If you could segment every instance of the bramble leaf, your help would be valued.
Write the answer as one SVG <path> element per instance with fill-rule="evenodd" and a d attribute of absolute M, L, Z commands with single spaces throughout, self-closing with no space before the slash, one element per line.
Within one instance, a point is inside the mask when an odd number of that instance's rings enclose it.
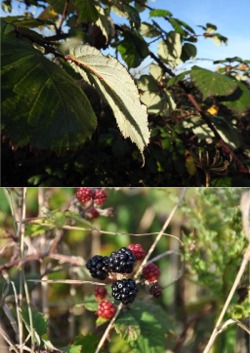
<path fill-rule="evenodd" d="M 182 50 L 181 37 L 179 33 L 176 33 L 172 31 L 168 34 L 166 41 L 160 41 L 158 44 L 158 54 L 164 63 L 168 63 L 167 64 L 172 66 L 173 67 L 177 66 L 181 61 L 180 59 Z"/>
<path fill-rule="evenodd" d="M 94 48 L 87 45 L 82 46 L 76 46 L 70 50 L 72 60 L 71 64 L 74 69 L 81 74 L 85 80 L 87 75 L 88 81 L 94 85 L 97 90 L 109 105 L 113 111 L 115 117 L 119 128 L 125 138 L 129 137 L 137 146 L 142 154 L 149 141 L 149 133 L 146 107 L 141 104 L 137 87 L 125 67 L 118 62 L 115 58 L 108 56 L 104 56 L 101 52 Z"/>
<path fill-rule="evenodd" d="M 125 341 L 129 342 L 132 348 L 134 348 L 136 352 L 161 353 L 164 351 L 165 343 L 165 335 L 169 329 L 168 321 L 161 308 L 153 303 L 147 303 L 136 301 L 133 305 L 133 310 L 123 314 L 117 319 L 115 326 L 116 331 L 122 336 Z"/>
<path fill-rule="evenodd" d="M 191 77 L 196 86 L 198 87 L 203 95 L 204 100 L 205 98 L 213 96 L 226 96 L 232 94 L 236 90 L 237 86 L 237 82 L 234 80 L 224 75 L 196 66 L 194 66 L 191 71 Z"/>
<path fill-rule="evenodd" d="M 150 14 L 150 17 L 171 17 L 172 15 L 173 14 L 169 11 L 164 9 L 153 9 L 155 10 L 151 10 L 149 14 Z"/>
<path fill-rule="evenodd" d="M 70 76 L 57 65 L 46 58 L 37 50 L 27 43 L 21 41 L 14 38 L 10 38 L 2 41 L 2 120 L 4 132 L 9 137 L 18 145 L 25 145 L 29 144 L 33 147 L 43 149 L 50 149 L 54 148 L 60 150 L 79 146 L 88 138 L 91 136 L 96 126 L 96 116 L 86 96 L 71 76 Z"/>

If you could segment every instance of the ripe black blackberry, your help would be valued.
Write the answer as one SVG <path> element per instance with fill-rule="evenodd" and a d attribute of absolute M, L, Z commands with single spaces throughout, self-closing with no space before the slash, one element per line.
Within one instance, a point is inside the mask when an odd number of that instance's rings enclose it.
<path fill-rule="evenodd" d="M 160 286 L 158 282 L 154 282 L 150 288 L 149 291 L 153 296 L 157 298 L 161 296 L 162 294 L 162 290 L 163 290 L 161 286 Z"/>
<path fill-rule="evenodd" d="M 108 266 L 108 257 L 104 256 L 95 255 L 95 256 L 88 260 L 86 264 L 87 269 L 89 270 L 92 276 L 93 277 L 102 280 L 106 279 L 106 278 L 108 275 L 107 264 Z"/>
<path fill-rule="evenodd" d="M 124 279 L 116 281 L 112 285 L 112 295 L 116 300 L 120 301 L 124 304 L 132 303 L 134 300 L 136 296 L 138 289 L 137 285 L 133 279 Z"/>
<path fill-rule="evenodd" d="M 135 256 L 131 250 L 125 247 L 121 247 L 118 251 L 114 252 L 112 252 L 109 258 L 108 265 L 108 267 L 110 272 L 123 273 L 130 273 L 133 271 L 133 267 L 136 260 Z"/>

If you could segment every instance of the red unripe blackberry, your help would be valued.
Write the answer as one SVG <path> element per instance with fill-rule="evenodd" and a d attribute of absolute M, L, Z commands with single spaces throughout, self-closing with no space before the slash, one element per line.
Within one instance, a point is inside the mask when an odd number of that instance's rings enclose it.
<path fill-rule="evenodd" d="M 93 199 L 95 194 L 95 191 L 92 189 L 88 187 L 79 187 L 81 188 L 77 188 L 76 192 L 76 196 L 78 200 L 82 202 L 84 204 Z"/>
<path fill-rule="evenodd" d="M 124 279 L 116 281 L 112 285 L 112 295 L 116 300 L 120 301 L 124 304 L 132 303 L 134 300 L 136 296 L 138 289 L 136 282 L 132 279 Z"/>
<path fill-rule="evenodd" d="M 135 256 L 137 260 L 140 260 L 144 259 L 145 255 L 145 251 L 144 250 L 140 244 L 130 244 L 128 247 L 133 253 Z"/>
<path fill-rule="evenodd" d="M 96 208 L 94 207 L 89 207 L 86 211 L 85 215 L 87 219 L 92 220 L 97 218 L 101 215 L 100 214 Z"/>
<path fill-rule="evenodd" d="M 105 287 L 103 286 L 97 286 L 99 287 L 95 287 L 94 292 L 95 298 L 100 301 L 104 299 L 106 297 L 107 293 L 107 291 Z"/>
<path fill-rule="evenodd" d="M 107 197 L 106 191 L 103 189 L 96 189 L 95 191 L 94 200 L 94 204 L 98 206 L 100 206 L 106 201 Z"/>
<path fill-rule="evenodd" d="M 111 319 L 114 315 L 116 311 L 114 304 L 106 300 L 102 300 L 99 304 L 98 308 L 97 313 L 98 316 L 105 319 Z"/>
<path fill-rule="evenodd" d="M 153 282 L 157 280 L 160 274 L 160 270 L 158 266 L 153 263 L 149 263 L 146 267 L 143 268 L 142 274 L 144 279 L 150 282 Z"/>

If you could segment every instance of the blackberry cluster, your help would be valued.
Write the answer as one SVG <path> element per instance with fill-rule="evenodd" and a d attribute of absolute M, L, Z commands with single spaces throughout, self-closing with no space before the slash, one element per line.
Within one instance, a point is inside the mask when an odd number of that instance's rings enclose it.
<path fill-rule="evenodd" d="M 136 259 L 136 258 L 132 251 L 126 247 L 122 247 L 122 248 L 115 252 L 112 252 L 109 258 L 108 265 L 110 272 L 123 273 L 130 273 L 133 271 L 133 267 L 135 263 Z"/>
<path fill-rule="evenodd" d="M 138 288 L 135 280 L 126 276 L 115 275 L 114 273 L 123 274 L 132 274 L 136 261 L 141 261 L 145 256 L 145 252 L 140 244 L 130 244 L 129 247 L 123 247 L 116 251 L 112 252 L 109 257 L 96 255 L 87 261 L 86 267 L 87 267 L 93 277 L 104 281 L 108 276 L 112 281 L 112 295 L 114 299 L 126 304 L 132 303 L 134 301 L 138 291 Z M 149 292 L 156 298 L 162 294 L 162 289 L 157 280 L 160 275 L 160 270 L 158 266 L 153 263 L 150 263 L 143 268 L 141 279 L 148 287 L 150 282 Z M 94 292 L 95 298 L 99 301 L 99 305 L 97 315 L 104 318 L 109 319 L 115 314 L 115 308 L 112 303 L 106 300 L 107 292 L 106 288 L 99 288 L 97 287 Z"/>
<path fill-rule="evenodd" d="M 133 302 L 136 296 L 138 289 L 136 282 L 132 279 L 124 279 L 116 281 L 112 285 L 112 295 L 116 300 L 120 301 L 124 304 L 128 304 Z"/>
<path fill-rule="evenodd" d="M 106 279 L 108 275 L 107 264 L 108 266 L 108 257 L 104 256 L 95 255 L 95 256 L 88 260 L 86 264 L 87 269 L 89 270 L 92 276 L 93 277 L 102 280 Z"/>

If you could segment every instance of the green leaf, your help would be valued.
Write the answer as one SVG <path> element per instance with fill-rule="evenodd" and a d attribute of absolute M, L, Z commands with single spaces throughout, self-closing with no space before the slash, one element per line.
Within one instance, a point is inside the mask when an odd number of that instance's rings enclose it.
<path fill-rule="evenodd" d="M 206 32 L 208 33 L 212 33 L 216 31 L 217 30 L 217 26 L 210 23 L 207 23 L 206 26 Z"/>
<path fill-rule="evenodd" d="M 182 73 L 175 76 L 170 79 L 167 84 L 167 87 L 169 87 L 177 83 L 185 78 L 185 76 L 187 76 L 190 72 L 190 70 L 189 70 L 182 72 Z"/>
<path fill-rule="evenodd" d="M 174 103 L 171 97 L 169 96 L 164 95 L 164 93 L 146 91 L 142 93 L 141 98 L 142 102 L 147 105 L 149 114 L 159 114 L 163 116 L 169 116 L 172 111 L 173 111 L 172 104 L 169 103 Z"/>
<path fill-rule="evenodd" d="M 32 147 L 43 149 L 56 149 L 61 150 L 80 145 L 92 134 L 96 126 L 96 117 L 92 108 L 86 96 L 73 79 L 57 65 L 46 58 L 38 51 L 28 44 L 16 39 L 9 39 L 2 42 L 2 101 L 4 133 L 12 139 L 16 144 L 21 145 L 31 144 Z"/>
<path fill-rule="evenodd" d="M 185 43 L 182 48 L 181 59 L 181 60 L 185 62 L 191 58 L 195 58 L 195 57 L 197 53 L 197 49 L 195 45 L 189 43 Z"/>
<path fill-rule="evenodd" d="M 220 98 L 220 102 L 226 106 L 236 114 L 240 115 L 246 111 L 250 109 L 250 93 L 248 88 L 243 82 L 235 81 L 237 85 L 237 89 L 230 95 L 226 97 Z"/>
<path fill-rule="evenodd" d="M 51 7 L 59 14 L 62 14 L 65 6 L 65 0 L 47 0 L 48 4 L 52 6 Z M 69 2 L 69 7 L 68 5 L 67 13 L 71 13 L 75 11 L 75 7 L 73 6 L 72 2 Z"/>
<path fill-rule="evenodd" d="M 41 340 L 42 336 L 47 334 L 47 323 L 45 318 L 43 314 L 39 312 L 37 312 L 31 311 L 33 328 L 35 332 L 35 337 L 39 345 L 41 342 Z M 22 313 L 21 311 L 22 318 L 28 331 L 31 331 L 31 325 L 28 310 L 28 308 L 22 308 Z"/>
<path fill-rule="evenodd" d="M 87 310 L 92 311 L 97 311 L 98 307 L 98 303 L 94 296 L 95 295 L 87 295 L 89 296 L 85 296 L 84 300 L 83 305 Z"/>
<path fill-rule="evenodd" d="M 77 337 L 74 342 L 75 345 L 81 345 L 82 347 L 82 352 L 87 353 L 94 353 L 98 344 L 99 340 L 99 339 L 96 335 L 90 334 L 86 334 L 88 335 Z"/>
<path fill-rule="evenodd" d="M 219 46 L 223 44 L 223 43 L 226 44 L 227 44 L 228 38 L 219 34 L 220 33 L 215 33 L 212 37 L 213 41 L 214 39 L 215 44 Z"/>
<path fill-rule="evenodd" d="M 156 10 L 151 10 L 149 13 L 150 17 L 171 17 L 172 15 L 173 14 L 169 11 L 164 9 L 154 9 Z"/>
<path fill-rule="evenodd" d="M 101 95 L 108 103 L 113 111 L 115 117 L 119 128 L 125 138 L 129 137 L 137 146 L 142 153 L 149 140 L 149 134 L 146 108 L 140 101 L 138 90 L 133 80 L 127 71 L 125 67 L 120 64 L 117 60 L 109 56 L 105 57 L 101 52 L 94 48 L 87 45 L 83 46 L 78 46 L 71 49 L 71 56 L 77 60 L 77 64 L 72 61 L 72 67 L 84 77 L 82 78 L 87 78 L 96 88 Z"/>
<path fill-rule="evenodd" d="M 96 21 L 96 25 L 101 29 L 102 33 L 105 37 L 106 39 L 106 43 L 107 43 L 110 31 L 111 19 L 107 17 L 107 16 L 104 10 L 101 6 L 96 6 L 97 10 L 98 10 L 99 16 L 98 20 Z"/>
<path fill-rule="evenodd" d="M 214 124 L 225 142 L 233 149 L 239 148 L 241 147 L 243 143 L 241 134 L 236 127 L 235 127 L 227 121 L 225 117 L 217 116 L 215 117 L 211 117 L 211 119 Z"/>
<path fill-rule="evenodd" d="M 120 43 L 118 46 L 118 49 L 123 59 L 127 64 L 129 68 L 139 66 L 143 60 L 149 55 L 148 46 L 145 40 L 139 35 L 134 31 L 132 32 L 128 32 L 124 33 L 124 38 Z"/>
<path fill-rule="evenodd" d="M 3 0 L 1 6 L 3 11 L 6 12 L 11 12 L 12 10 L 12 8 L 10 0 L 5 0 L 4 2 Z"/>
<path fill-rule="evenodd" d="M 43 234 L 48 231 L 56 227 L 52 224 L 44 224 L 40 223 L 42 224 L 27 224 L 26 231 L 27 236 L 29 236 L 34 237 L 38 235 Z"/>
<path fill-rule="evenodd" d="M 77 225 L 82 225 L 89 228 L 94 228 L 92 223 L 88 221 L 81 216 L 77 213 L 72 211 L 67 210 L 64 214 L 67 219 L 73 220 L 77 222 L 79 224 Z"/>
<path fill-rule="evenodd" d="M 115 329 L 117 333 L 121 335 L 124 340 L 129 342 L 137 340 L 141 332 L 139 324 L 136 320 L 132 315 L 122 314 L 116 321 L 114 324 Z"/>
<path fill-rule="evenodd" d="M 130 21 L 131 27 L 135 27 L 134 26 L 138 29 L 140 26 L 140 16 L 137 10 L 133 7 L 123 2 L 122 4 L 121 2 L 116 5 L 114 4 L 111 8 L 111 10 L 119 16 L 121 17 L 125 17 Z"/>
<path fill-rule="evenodd" d="M 5 21 L 14 25 L 30 28 L 40 27 L 46 24 L 49 25 L 49 24 L 51 25 L 55 24 L 51 21 L 45 20 L 37 18 L 30 18 L 23 16 L 9 16 L 4 18 Z"/>
<path fill-rule="evenodd" d="M 179 33 L 171 32 L 169 32 L 169 33 L 166 40 L 164 41 L 159 41 L 158 46 L 158 51 L 157 49 L 158 54 L 162 60 L 164 62 L 173 67 L 177 66 L 181 61 L 180 58 L 182 50 L 181 38 Z"/>
<path fill-rule="evenodd" d="M 192 33 L 194 34 L 195 33 L 194 31 L 189 25 L 182 21 L 176 18 L 170 18 L 169 21 L 170 22 L 177 33 L 184 35 L 189 34 L 185 31 L 187 30 Z"/>
<path fill-rule="evenodd" d="M 73 344 L 71 345 L 66 347 L 60 348 L 60 350 L 66 353 L 82 353 L 82 347 L 81 345 L 77 345 Z"/>
<path fill-rule="evenodd" d="M 110 319 L 106 319 L 101 317 L 97 317 L 96 322 L 96 327 L 98 327 L 108 322 L 109 320 Z"/>
<path fill-rule="evenodd" d="M 124 314 L 123 325 L 127 324 L 126 323 L 126 317 L 127 319 L 128 325 L 134 321 L 136 330 L 135 334 L 132 328 L 133 338 L 135 338 L 136 334 L 139 334 L 137 338 L 131 341 L 131 335 L 128 335 L 128 339 L 130 339 L 131 346 L 135 348 L 137 352 L 157 353 L 161 353 L 165 351 L 165 335 L 169 329 L 168 318 L 163 312 L 161 307 L 152 303 L 147 303 L 136 301 L 133 306 L 133 308 L 129 313 Z M 132 318 L 131 320 L 130 315 Z"/>
<path fill-rule="evenodd" d="M 88 23 L 95 22 L 97 21 L 99 17 L 99 13 L 95 5 L 95 1 L 91 0 L 75 0 L 75 6 L 78 11 L 78 20 L 79 22 Z"/>
<path fill-rule="evenodd" d="M 7 21 L 3 20 L 2 19 L 0 24 L 1 26 L 1 40 L 6 39 L 12 35 L 13 35 L 15 28 L 15 26 L 11 24 L 7 23 Z"/>
<path fill-rule="evenodd" d="M 154 79 L 158 81 L 162 76 L 163 78 L 163 74 L 162 70 L 159 65 L 155 64 L 151 64 L 149 70 L 150 74 Z"/>
<path fill-rule="evenodd" d="M 151 24 L 146 22 L 142 22 L 140 28 L 142 36 L 148 37 L 150 38 L 157 37 L 157 36 L 161 35 L 161 33 L 156 27 Z"/>
<path fill-rule="evenodd" d="M 156 80 L 150 75 L 142 75 L 139 79 L 137 85 L 138 83 L 138 86 L 139 90 L 144 91 L 158 91 L 158 85 Z"/>
<path fill-rule="evenodd" d="M 198 87 L 203 95 L 204 99 L 208 97 L 215 96 L 225 96 L 229 95 L 233 93 L 237 87 L 237 82 L 230 78 L 221 74 L 196 66 L 194 66 L 191 71 L 191 77 L 196 86 Z"/>

